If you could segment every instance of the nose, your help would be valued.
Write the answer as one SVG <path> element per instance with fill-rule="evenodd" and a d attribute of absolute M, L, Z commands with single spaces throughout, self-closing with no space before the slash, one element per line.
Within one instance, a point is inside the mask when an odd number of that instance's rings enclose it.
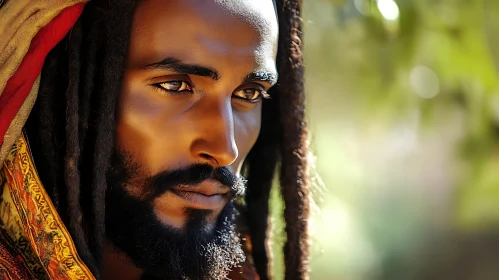
<path fill-rule="evenodd" d="M 191 152 L 197 161 L 206 162 L 220 166 L 229 166 L 238 158 L 238 150 L 235 138 L 235 134 L 234 119 L 230 97 L 222 100 L 208 101 L 198 109 L 201 113 L 200 117 L 196 120 L 195 130 L 196 129 L 195 137 L 191 145 Z"/>

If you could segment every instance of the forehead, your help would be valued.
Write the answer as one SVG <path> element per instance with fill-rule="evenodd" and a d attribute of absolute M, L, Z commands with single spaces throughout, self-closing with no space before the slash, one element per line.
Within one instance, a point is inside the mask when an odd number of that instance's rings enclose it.
<path fill-rule="evenodd" d="M 147 65 L 165 57 L 174 57 L 187 61 L 205 61 L 210 59 L 215 61 L 235 59 L 246 60 L 250 58 L 257 64 L 261 66 L 275 61 L 278 33 L 277 20 L 272 0 L 228 0 L 146 0 L 140 1 L 135 12 L 131 36 L 129 58 L 129 66 Z"/>

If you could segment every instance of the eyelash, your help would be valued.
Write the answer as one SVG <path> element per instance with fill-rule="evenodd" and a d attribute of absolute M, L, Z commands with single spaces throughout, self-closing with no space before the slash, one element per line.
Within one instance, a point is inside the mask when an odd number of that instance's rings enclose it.
<path fill-rule="evenodd" d="M 174 81 L 169 81 L 153 84 L 152 85 L 154 89 L 159 90 L 164 93 L 170 94 L 173 95 L 178 95 L 187 92 L 193 93 L 192 90 L 192 86 L 189 82 L 181 80 L 172 80 Z M 265 99 L 269 99 L 271 98 L 269 94 L 264 90 L 260 87 L 261 88 L 246 88 L 240 89 L 236 92 L 247 90 L 254 90 L 259 92 L 259 94 L 257 98 L 253 99 L 249 99 L 239 96 L 235 96 L 233 97 L 243 101 L 251 103 L 257 103 L 260 98 Z M 183 90 L 179 91 L 175 90 L 169 90 L 162 86 L 163 84 L 167 84 L 169 83 L 181 83 L 181 87 L 182 89 L 182 84 L 185 83 L 188 89 Z"/>

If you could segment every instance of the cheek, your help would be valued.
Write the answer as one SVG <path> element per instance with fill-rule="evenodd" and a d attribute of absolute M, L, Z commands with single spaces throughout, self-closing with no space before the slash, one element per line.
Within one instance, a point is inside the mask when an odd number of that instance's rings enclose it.
<path fill-rule="evenodd" d="M 120 97 L 118 107 L 116 127 L 116 146 L 133 154 L 145 170 L 152 172 L 159 167 L 155 166 L 160 164 L 159 160 L 155 160 L 158 151 L 154 152 L 154 148 L 160 131 L 162 131 L 164 123 L 159 120 L 164 119 L 164 109 L 159 105 L 162 103 L 155 101 L 145 89 L 140 89 L 129 87 L 123 90 Z"/>
<path fill-rule="evenodd" d="M 125 149 L 133 152 L 137 146 L 145 146 L 154 133 L 154 123 L 150 121 L 155 119 L 155 114 L 160 114 L 159 109 L 140 94 L 130 91 L 123 92 L 119 102 L 118 117 L 116 125 L 116 141 L 118 146 Z"/>

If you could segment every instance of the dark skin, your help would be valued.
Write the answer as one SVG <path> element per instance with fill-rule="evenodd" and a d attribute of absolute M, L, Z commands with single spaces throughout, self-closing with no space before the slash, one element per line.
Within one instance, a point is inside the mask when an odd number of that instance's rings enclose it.
<path fill-rule="evenodd" d="M 165 170 L 176 169 L 198 163 L 206 163 L 215 167 L 226 166 L 238 175 L 245 158 L 255 143 L 260 131 L 261 121 L 261 107 L 267 91 L 277 80 L 275 63 L 277 48 L 278 29 L 273 2 L 269 0 L 218 1 L 196 0 L 148 0 L 139 2 L 134 17 L 129 47 L 129 53 L 120 96 L 116 132 L 117 147 L 130 153 L 140 165 L 141 176 L 147 177 Z M 212 225 L 229 199 L 227 188 L 215 180 L 208 180 L 197 186 L 187 186 L 193 192 L 188 200 L 169 191 L 153 202 L 155 214 L 166 225 L 182 229 L 187 219 L 185 209 L 203 209 L 212 211 L 207 217 L 208 225 Z M 140 279 L 141 269 L 134 266 L 126 257 L 119 253 L 108 242 L 104 252 L 104 279 Z M 131 194 L 139 198 L 143 193 L 141 186 L 130 184 L 126 189 Z M 199 193 L 201 188 L 206 191 Z"/>

